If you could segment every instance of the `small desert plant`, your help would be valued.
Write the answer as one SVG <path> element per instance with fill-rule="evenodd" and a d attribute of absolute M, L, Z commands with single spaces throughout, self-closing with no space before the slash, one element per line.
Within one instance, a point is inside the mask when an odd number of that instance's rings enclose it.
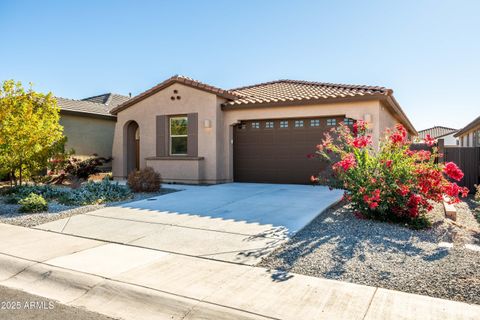
<path fill-rule="evenodd" d="M 152 167 L 147 167 L 139 171 L 132 172 L 128 175 L 127 184 L 133 192 L 155 192 L 159 190 L 161 186 L 160 181 L 160 176 Z"/>
<path fill-rule="evenodd" d="M 125 200 L 131 198 L 132 194 L 130 190 L 127 186 L 123 186 L 116 183 L 112 183 L 107 177 L 100 182 L 95 182 L 91 181 L 80 187 L 62 195 L 58 200 L 59 203 L 66 205 L 81 205 L 98 204 Z"/>
<path fill-rule="evenodd" d="M 48 209 L 48 204 L 46 200 L 40 195 L 34 193 L 30 193 L 28 196 L 23 199 L 19 200 L 18 202 L 21 206 L 19 210 L 22 212 L 29 213 L 41 212 L 49 210 Z"/>

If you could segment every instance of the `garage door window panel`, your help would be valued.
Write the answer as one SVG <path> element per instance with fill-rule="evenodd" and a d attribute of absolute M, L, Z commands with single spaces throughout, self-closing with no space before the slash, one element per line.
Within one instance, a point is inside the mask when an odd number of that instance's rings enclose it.
<path fill-rule="evenodd" d="M 336 119 L 332 118 L 333 119 L 327 119 L 327 126 L 335 126 L 336 124 Z"/>
<path fill-rule="evenodd" d="M 188 118 L 185 116 L 179 116 L 177 117 L 171 117 L 169 122 L 170 142 L 170 155 L 174 156 L 181 155 L 185 156 L 188 155 Z"/>
<path fill-rule="evenodd" d="M 304 126 L 304 121 L 302 120 L 295 120 L 294 124 L 295 128 L 303 128 Z"/>
<path fill-rule="evenodd" d="M 266 121 L 265 124 L 265 128 L 268 129 L 273 129 L 274 127 L 274 122 L 272 121 Z"/>

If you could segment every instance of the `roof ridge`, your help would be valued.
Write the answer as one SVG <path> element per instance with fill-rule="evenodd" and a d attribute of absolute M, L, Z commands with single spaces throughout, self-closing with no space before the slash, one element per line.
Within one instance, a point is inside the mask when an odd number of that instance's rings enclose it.
<path fill-rule="evenodd" d="M 281 83 L 301 84 L 306 85 L 312 85 L 328 87 L 337 88 L 359 89 L 372 90 L 385 91 L 391 94 L 394 90 L 381 86 L 360 85 L 352 84 L 330 83 L 326 82 L 310 81 L 303 80 L 285 79 L 280 79 L 278 80 L 270 81 L 266 82 L 234 88 L 229 90 L 236 91 L 248 89 L 272 84 Z"/>
<path fill-rule="evenodd" d="M 104 104 L 104 105 L 108 106 L 112 100 L 113 96 L 112 93 L 108 93 L 108 97 Z"/>
<path fill-rule="evenodd" d="M 54 98 L 57 99 L 59 98 L 62 99 L 76 102 L 80 102 L 89 104 L 93 104 L 97 105 L 104 106 L 104 104 L 90 101 L 89 100 L 77 99 L 66 98 L 64 97 L 55 96 Z"/>
<path fill-rule="evenodd" d="M 225 89 L 215 86 L 211 85 L 196 79 L 183 75 L 176 74 L 165 81 L 164 82 L 171 80 L 182 80 L 191 81 L 209 88 L 213 88 L 214 89 L 223 91 L 229 93 L 233 95 L 238 95 L 235 93 L 231 91 L 233 90 L 229 89 Z"/>
<path fill-rule="evenodd" d="M 88 97 L 80 99 L 79 101 L 88 101 L 92 102 L 91 99 L 102 97 L 107 97 L 104 103 L 101 103 L 105 105 L 109 105 L 109 104 L 113 98 L 113 96 L 117 96 L 125 98 L 129 98 L 131 97 L 120 94 L 111 92 L 107 92 L 105 93 Z"/>

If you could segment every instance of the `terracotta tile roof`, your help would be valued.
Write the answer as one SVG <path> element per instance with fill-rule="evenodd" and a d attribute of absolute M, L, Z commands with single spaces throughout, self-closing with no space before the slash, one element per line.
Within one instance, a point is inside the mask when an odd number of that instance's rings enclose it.
<path fill-rule="evenodd" d="M 103 104 L 109 106 L 112 108 L 116 106 L 129 100 L 131 98 L 130 97 L 117 94 L 113 93 L 106 93 L 100 95 L 86 98 L 82 99 L 84 101 L 88 101 Z"/>
<path fill-rule="evenodd" d="M 427 134 L 434 138 L 437 138 L 442 137 L 446 135 L 451 134 L 457 131 L 458 131 L 458 129 L 450 128 L 442 126 L 434 126 L 434 127 L 418 131 L 418 136 L 421 140 L 425 138 Z"/>
<path fill-rule="evenodd" d="M 129 100 L 112 109 L 110 113 L 115 114 L 124 109 L 154 94 L 175 83 L 179 83 L 201 90 L 212 93 L 218 96 L 228 99 L 236 99 L 240 97 L 237 94 L 227 90 L 212 86 L 191 78 L 179 75 L 176 75 L 172 77 L 139 94 L 135 96 Z"/>
<path fill-rule="evenodd" d="M 154 94 L 175 83 L 181 83 L 188 86 L 215 94 L 228 100 L 221 106 L 226 109 L 234 109 L 238 107 L 246 107 L 255 106 L 266 107 L 272 105 L 294 105 L 306 103 L 315 103 L 328 102 L 332 100 L 338 101 L 354 99 L 371 98 L 382 100 L 392 111 L 396 116 L 407 128 L 415 136 L 417 132 L 400 106 L 393 96 L 393 90 L 384 87 L 374 86 L 339 84 L 290 80 L 281 80 L 269 82 L 228 90 L 218 88 L 184 76 L 175 75 L 153 87 L 114 108 L 110 112 L 115 115 L 122 110 Z"/>
<path fill-rule="evenodd" d="M 352 97 L 385 96 L 391 94 L 393 90 L 382 87 L 374 86 L 356 85 L 338 84 L 317 82 L 290 80 L 279 80 L 233 89 L 230 90 L 241 97 L 225 103 L 224 105 L 233 107 L 238 105 L 283 103 L 287 102 L 314 101 L 325 99 L 347 98 Z"/>
<path fill-rule="evenodd" d="M 466 133 L 470 130 L 475 128 L 476 127 L 480 126 L 480 116 L 477 117 L 477 118 L 468 124 L 463 128 L 458 131 L 458 132 L 453 136 L 458 137 Z"/>
<path fill-rule="evenodd" d="M 121 95 L 110 93 L 104 94 L 79 100 L 68 99 L 60 97 L 56 97 L 59 108 L 64 111 L 69 112 L 81 113 L 93 115 L 109 117 L 114 118 L 114 117 L 110 112 L 111 109 L 115 107 L 119 104 L 127 101 L 129 97 Z"/>

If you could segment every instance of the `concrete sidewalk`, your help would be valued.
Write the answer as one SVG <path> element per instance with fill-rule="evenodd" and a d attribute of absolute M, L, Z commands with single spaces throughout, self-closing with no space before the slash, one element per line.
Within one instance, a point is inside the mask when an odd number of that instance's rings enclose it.
<path fill-rule="evenodd" d="M 128 319 L 420 319 L 480 319 L 480 306 L 427 297 L 349 283 L 294 274 L 286 274 L 246 265 L 217 261 L 203 257 L 195 257 L 128 245 L 122 245 L 45 231 L 0 224 L 0 284 L 56 300 L 67 305 L 78 306 L 113 317 Z"/>

